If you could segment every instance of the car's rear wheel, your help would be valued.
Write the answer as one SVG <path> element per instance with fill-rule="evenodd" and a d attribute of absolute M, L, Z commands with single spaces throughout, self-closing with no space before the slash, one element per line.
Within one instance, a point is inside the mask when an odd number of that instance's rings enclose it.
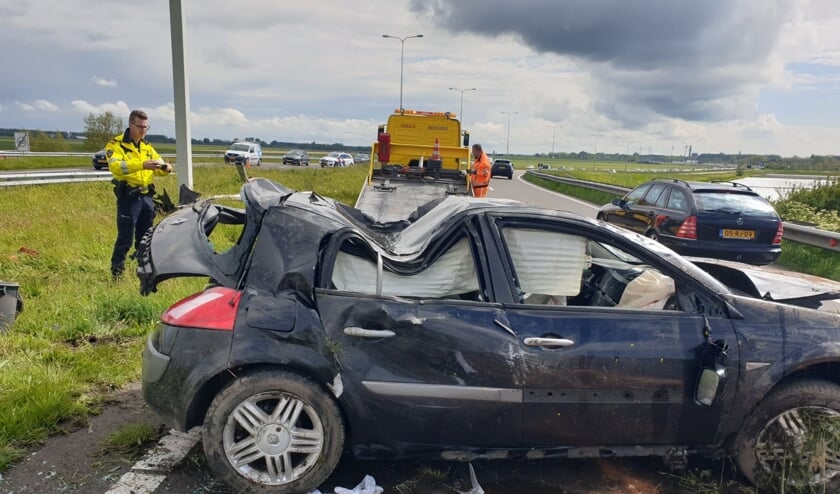
<path fill-rule="evenodd" d="M 659 236 L 656 230 L 652 229 L 648 231 L 647 231 L 645 235 L 649 238 L 656 241 L 659 241 Z"/>
<path fill-rule="evenodd" d="M 344 425 L 338 409 L 332 398 L 311 380 L 289 372 L 263 370 L 255 373 L 242 376 L 228 384 L 214 399 L 206 414 L 203 436 L 203 446 L 209 464 L 222 479 L 237 490 L 243 492 L 288 493 L 309 492 L 318 487 L 332 472 L 340 459 L 345 439 Z"/>
<path fill-rule="evenodd" d="M 788 485 L 826 487 L 819 492 L 839 492 L 840 486 L 840 386 L 831 382 L 818 380 L 797 380 L 782 385 L 764 398 L 746 421 L 736 440 L 736 461 L 740 470 L 752 482 L 770 488 L 779 488 L 781 483 Z"/>

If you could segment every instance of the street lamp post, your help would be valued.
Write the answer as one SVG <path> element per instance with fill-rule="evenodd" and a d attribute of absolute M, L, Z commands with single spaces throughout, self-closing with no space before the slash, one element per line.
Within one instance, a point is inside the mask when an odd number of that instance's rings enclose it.
<path fill-rule="evenodd" d="M 462 125 L 463 125 L 464 121 L 463 114 L 463 95 L 465 91 L 476 91 L 478 88 L 468 88 L 464 89 L 460 88 L 450 87 L 449 90 L 453 90 L 460 91 L 460 108 L 458 116 Z"/>
<path fill-rule="evenodd" d="M 508 119 L 507 120 L 507 127 L 506 150 L 506 156 L 510 157 L 509 152 L 509 141 L 510 131 L 511 115 L 518 114 L 518 112 L 504 112 L 504 111 L 500 113 L 506 115 L 507 115 Z"/>
<path fill-rule="evenodd" d="M 551 153 L 552 157 L 553 157 L 555 150 L 555 143 L 556 131 L 556 127 L 550 126 L 547 127 L 551 127 L 553 131 L 552 134 L 552 142 Z"/>
<path fill-rule="evenodd" d="M 400 104 L 399 108 L 401 112 L 403 109 L 403 78 L 404 70 L 403 72 L 404 62 L 404 44 L 407 39 L 416 38 L 422 38 L 424 34 L 419 34 L 410 36 L 402 37 L 384 34 L 381 36 L 384 38 L 390 38 L 399 40 L 401 43 L 401 62 L 400 85 Z"/>

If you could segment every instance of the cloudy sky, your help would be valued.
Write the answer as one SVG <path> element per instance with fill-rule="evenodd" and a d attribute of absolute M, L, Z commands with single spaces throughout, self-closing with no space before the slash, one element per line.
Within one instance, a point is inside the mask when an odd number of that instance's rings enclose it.
<path fill-rule="evenodd" d="M 690 144 L 695 152 L 771 153 L 784 155 L 840 154 L 840 2 L 834 0 L 338 0 L 183 0 L 192 138 L 229 138 L 252 136 L 267 140 L 367 145 L 400 100 L 400 51 L 404 48 L 403 107 L 421 110 L 459 112 L 474 141 L 495 152 L 528 153 L 556 151 L 638 152 L 681 155 Z M 85 115 L 110 111 L 126 120 L 131 108 L 147 110 L 153 134 L 175 135 L 168 0 L 150 0 L 137 4 L 100 0 L 39 0 L 0 3 L 0 128 L 82 131 Z M 423 38 L 385 39 L 383 33 L 400 37 L 423 34 Z"/>

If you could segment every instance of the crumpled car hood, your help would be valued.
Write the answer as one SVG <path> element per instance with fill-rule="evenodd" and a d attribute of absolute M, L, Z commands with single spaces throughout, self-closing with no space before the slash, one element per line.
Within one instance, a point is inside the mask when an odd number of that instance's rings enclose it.
<path fill-rule="evenodd" d="M 840 282 L 816 276 L 785 270 L 776 266 L 756 266 L 725 260 L 706 258 L 686 257 L 692 262 L 729 287 L 757 298 L 810 308 L 819 308 L 824 310 L 837 311 L 836 307 L 840 307 Z M 825 301 L 838 301 L 838 304 L 824 304 Z"/>

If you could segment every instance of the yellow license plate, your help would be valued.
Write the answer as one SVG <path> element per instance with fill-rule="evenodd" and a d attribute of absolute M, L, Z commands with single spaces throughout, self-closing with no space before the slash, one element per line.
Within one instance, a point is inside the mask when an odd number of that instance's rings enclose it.
<path fill-rule="evenodd" d="M 750 240 L 755 238 L 755 231 L 751 230 L 723 229 L 721 233 L 721 238 L 734 239 L 748 239 Z"/>

